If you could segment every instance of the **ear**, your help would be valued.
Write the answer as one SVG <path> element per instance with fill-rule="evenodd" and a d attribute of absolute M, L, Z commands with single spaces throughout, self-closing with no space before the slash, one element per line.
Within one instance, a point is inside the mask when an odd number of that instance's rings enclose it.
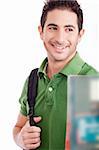
<path fill-rule="evenodd" d="M 79 33 L 78 44 L 81 40 L 83 35 L 84 35 L 85 31 L 84 29 L 81 29 Z"/>
<path fill-rule="evenodd" d="M 39 35 L 40 33 L 40 37 L 43 41 L 43 33 L 42 26 L 40 24 L 38 27 Z"/>

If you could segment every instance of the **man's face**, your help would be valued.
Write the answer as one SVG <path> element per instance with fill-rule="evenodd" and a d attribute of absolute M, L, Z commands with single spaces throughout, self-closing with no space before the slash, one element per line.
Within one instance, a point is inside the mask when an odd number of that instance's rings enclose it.
<path fill-rule="evenodd" d="M 68 10 L 63 10 L 55 9 L 47 13 L 47 19 L 44 26 L 43 31 L 41 26 L 39 26 L 39 30 L 41 38 L 43 41 L 45 47 L 47 51 L 48 57 L 51 61 L 61 61 L 70 60 L 74 55 L 76 51 L 76 47 L 83 33 L 83 31 L 82 29 L 79 33 L 77 21 L 77 15 L 75 13 Z"/>

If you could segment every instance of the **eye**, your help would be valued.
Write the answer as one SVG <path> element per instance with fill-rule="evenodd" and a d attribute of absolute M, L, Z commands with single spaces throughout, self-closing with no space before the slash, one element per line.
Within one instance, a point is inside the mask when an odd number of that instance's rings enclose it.
<path fill-rule="evenodd" d="M 73 32 L 73 28 L 66 28 L 65 31 L 68 32 Z"/>
<path fill-rule="evenodd" d="M 48 29 L 53 31 L 58 29 L 56 28 L 58 27 L 49 27 Z"/>

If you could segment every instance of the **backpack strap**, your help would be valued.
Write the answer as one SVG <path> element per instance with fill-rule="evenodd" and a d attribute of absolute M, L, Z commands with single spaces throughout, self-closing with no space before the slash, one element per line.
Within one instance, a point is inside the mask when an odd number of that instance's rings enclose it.
<path fill-rule="evenodd" d="M 38 82 L 38 78 L 37 71 L 38 73 L 38 68 L 37 68 L 33 70 L 32 70 L 29 76 L 28 87 L 27 95 L 27 99 L 29 107 L 29 120 L 30 126 L 36 125 L 35 124 L 35 123 L 33 119 L 34 115 L 34 109 L 35 101 L 37 94 L 37 88 Z"/>

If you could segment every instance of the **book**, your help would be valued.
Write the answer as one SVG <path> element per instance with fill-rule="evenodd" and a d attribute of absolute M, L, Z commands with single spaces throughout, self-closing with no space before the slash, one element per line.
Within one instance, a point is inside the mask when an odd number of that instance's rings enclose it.
<path fill-rule="evenodd" d="M 68 89 L 67 107 L 67 113 L 66 136 L 66 150 L 99 150 L 99 77 L 97 76 L 86 76 L 78 75 L 80 76 L 74 75 L 76 76 L 70 76 L 68 79 Z"/>

